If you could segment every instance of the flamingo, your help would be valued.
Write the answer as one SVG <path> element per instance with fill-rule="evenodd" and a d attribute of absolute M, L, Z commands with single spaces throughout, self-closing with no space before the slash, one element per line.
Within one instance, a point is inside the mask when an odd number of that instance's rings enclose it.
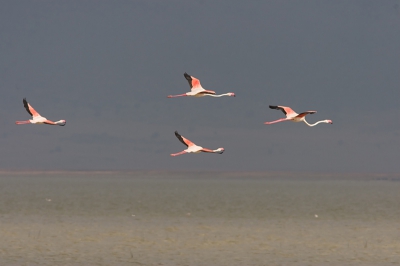
<path fill-rule="evenodd" d="M 305 119 L 305 116 L 309 114 L 313 114 L 317 112 L 315 111 L 308 111 L 298 114 L 291 109 L 290 107 L 280 106 L 274 106 L 270 105 L 269 108 L 273 109 L 280 110 L 286 115 L 286 118 L 284 118 L 269 122 L 265 122 L 264 124 L 272 124 L 285 121 L 301 122 L 302 121 L 311 127 L 316 125 L 320 123 L 327 123 L 332 124 L 332 120 L 322 120 L 317 122 L 313 124 L 309 124 Z"/>
<path fill-rule="evenodd" d="M 215 153 L 221 154 L 224 152 L 224 148 L 219 148 L 215 150 L 213 150 L 201 147 L 202 146 L 198 146 L 189 140 L 182 136 L 176 131 L 175 130 L 175 134 L 178 139 L 185 145 L 188 147 L 188 148 L 180 152 L 173 154 L 170 155 L 172 156 L 176 156 L 181 155 L 187 153 L 198 153 L 202 152 Z"/>
<path fill-rule="evenodd" d="M 24 98 L 23 101 L 24 106 L 27 111 L 32 117 L 32 119 L 23 121 L 16 121 L 16 124 L 20 125 L 23 124 L 30 124 L 28 123 L 37 124 L 43 124 L 54 125 L 65 126 L 66 122 L 65 120 L 60 120 L 55 122 L 51 121 L 46 118 L 41 116 L 26 100 L 26 98 Z"/>
<path fill-rule="evenodd" d="M 166 97 L 171 98 L 186 96 L 202 97 L 206 96 L 217 97 L 227 96 L 231 96 L 235 97 L 235 93 L 231 92 L 223 94 L 217 95 L 216 96 L 215 91 L 207 90 L 206 90 L 201 86 L 200 81 L 200 80 L 192 76 L 191 76 L 185 72 L 184 76 L 190 85 L 191 91 L 183 94 L 175 95 L 170 95 Z"/>

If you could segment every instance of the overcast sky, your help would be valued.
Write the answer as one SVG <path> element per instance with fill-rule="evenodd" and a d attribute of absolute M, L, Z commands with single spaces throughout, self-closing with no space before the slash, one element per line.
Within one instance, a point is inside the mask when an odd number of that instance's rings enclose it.
<path fill-rule="evenodd" d="M 399 173 L 400 166 L 400 0 L 367 1 L 179 1 L 97 1 L 1 1 L 0 6 L 0 141 L 1 148 L 0 169 L 21 170 L 127 170 L 145 169 L 169 170 L 292 171 Z M 318 110 L 306 118 L 310 123 L 329 118 L 334 123 L 309 127 L 302 123 L 287 122 L 270 125 L 262 124 L 283 117 L 283 113 L 269 109 L 268 105 L 291 106 L 295 111 Z M 238 97 L 166 98 L 168 94 L 181 94 L 190 90 L 183 72 L 200 79 L 203 87 L 220 93 L 235 92 Z M 15 121 L 30 119 L 21 102 L 24 97 L 42 115 L 52 120 L 67 119 L 66 127 L 40 125 L 15 125 Z M 190 154 L 174 157 L 168 155 L 186 148 L 174 136 L 175 130 L 198 145 L 214 149 L 224 146 L 225 154 Z"/>

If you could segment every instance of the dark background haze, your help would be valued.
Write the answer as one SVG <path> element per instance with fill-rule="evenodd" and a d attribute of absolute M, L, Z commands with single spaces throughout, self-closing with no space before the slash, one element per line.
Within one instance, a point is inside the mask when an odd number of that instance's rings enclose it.
<path fill-rule="evenodd" d="M 400 172 L 400 0 L 367 1 L 145 1 L 1 1 L 0 6 L 0 116 L 0 143 L 1 147 L 0 170 L 133 170 L 140 169 L 175 170 L 373 172 Z M 267 126 L 262 123 L 283 117 L 282 113 L 268 108 L 268 104 L 290 106 L 296 111 L 317 110 L 316 114 L 306 117 L 310 123 L 325 119 L 333 119 L 333 125 L 323 124 L 311 128 L 302 123 L 287 122 Z M 191 90 L 183 76 L 184 71 L 200 79 L 203 87 L 220 93 L 235 92 L 238 97 L 167 99 L 167 95 L 184 93 Z M 211 154 L 185 155 L 173 158 L 168 155 L 186 148 L 174 136 L 175 129 L 198 145 L 213 149 L 224 146 L 224 155 Z M 24 97 L 42 115 L 52 120 L 67 119 L 66 127 L 40 125 L 14 125 L 16 120 L 30 119 L 21 102 Z"/>

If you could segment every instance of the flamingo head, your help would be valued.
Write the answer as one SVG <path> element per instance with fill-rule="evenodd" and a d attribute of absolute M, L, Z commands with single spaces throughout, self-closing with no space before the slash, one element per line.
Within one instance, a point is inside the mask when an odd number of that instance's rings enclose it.
<path fill-rule="evenodd" d="M 223 153 L 225 149 L 221 147 L 221 148 L 216 149 L 214 152 L 220 154 L 222 154 Z"/>
<path fill-rule="evenodd" d="M 235 93 L 231 92 L 229 92 L 228 95 L 231 96 L 236 97 Z"/>
<path fill-rule="evenodd" d="M 61 126 L 65 126 L 66 122 L 66 120 L 60 120 L 54 123 L 58 124 L 57 125 Z"/>
<path fill-rule="evenodd" d="M 333 124 L 332 120 L 325 120 L 326 123 Z"/>

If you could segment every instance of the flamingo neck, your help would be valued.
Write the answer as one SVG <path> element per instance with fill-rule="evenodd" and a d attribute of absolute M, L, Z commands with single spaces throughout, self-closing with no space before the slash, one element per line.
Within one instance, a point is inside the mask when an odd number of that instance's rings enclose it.
<path fill-rule="evenodd" d="M 224 94 L 217 95 L 211 94 L 205 94 L 205 96 L 215 97 L 230 96 L 232 95 L 230 93 L 226 93 Z"/>
<path fill-rule="evenodd" d="M 305 119 L 303 120 L 308 126 L 312 127 L 320 123 L 329 123 L 325 120 L 322 120 L 317 122 L 313 124 L 309 124 Z"/>

